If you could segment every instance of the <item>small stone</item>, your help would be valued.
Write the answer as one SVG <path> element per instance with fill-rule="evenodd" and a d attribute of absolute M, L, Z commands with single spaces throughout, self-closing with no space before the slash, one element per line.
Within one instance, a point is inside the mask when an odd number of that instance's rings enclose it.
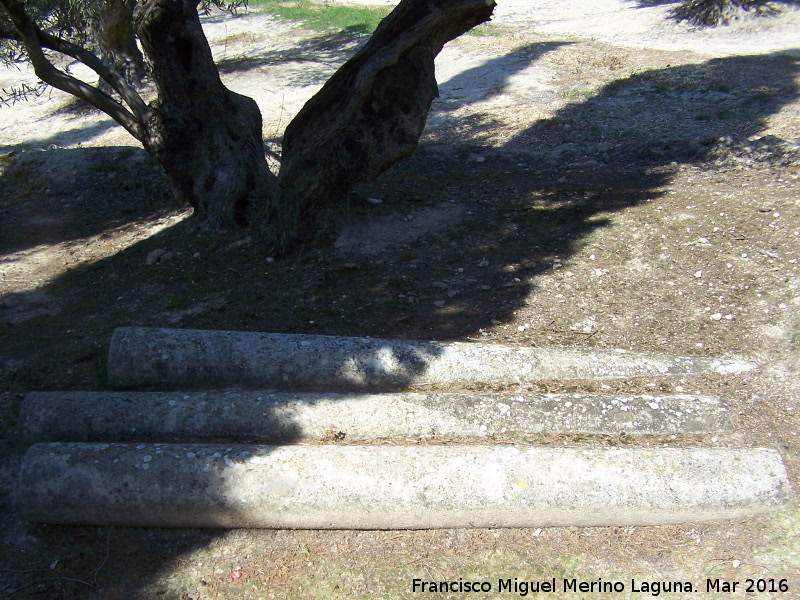
<path fill-rule="evenodd" d="M 570 330 L 579 333 L 590 334 L 595 332 L 598 328 L 596 319 L 594 316 L 590 316 L 570 326 Z"/>
<path fill-rule="evenodd" d="M 711 319 L 715 321 L 720 321 L 722 318 L 722 314 L 720 313 L 713 313 L 715 314 L 711 315 Z"/>
<path fill-rule="evenodd" d="M 276 260 L 272 257 L 267 257 L 266 260 L 267 263 L 274 263 L 275 261 Z"/>
<path fill-rule="evenodd" d="M 433 281 L 430 285 L 435 288 L 440 289 L 445 289 L 449 286 L 445 283 L 440 281 Z"/>
<path fill-rule="evenodd" d="M 443 300 L 438 300 L 434 302 L 434 306 L 441 308 L 442 307 L 445 305 L 445 301 Z"/>
<path fill-rule="evenodd" d="M 152 266 L 160 264 L 165 262 L 172 257 L 172 253 L 166 251 L 166 250 L 158 248 L 151 251 L 147 256 L 145 262 L 146 266 Z"/>
<path fill-rule="evenodd" d="M 485 162 L 485 157 L 481 155 L 474 153 L 472 153 L 468 156 L 467 161 L 468 163 L 477 164 Z"/>
<path fill-rule="evenodd" d="M 485 258 L 480 261 L 477 264 L 478 267 L 488 267 L 489 265 L 489 261 Z"/>
<path fill-rule="evenodd" d="M 694 273 L 694 277 L 697 278 L 702 278 L 703 274 L 702 270 L 699 270 Z"/>
<path fill-rule="evenodd" d="M 226 251 L 229 250 L 245 246 L 251 244 L 253 239 L 250 235 L 246 237 L 231 243 L 225 249 Z"/>

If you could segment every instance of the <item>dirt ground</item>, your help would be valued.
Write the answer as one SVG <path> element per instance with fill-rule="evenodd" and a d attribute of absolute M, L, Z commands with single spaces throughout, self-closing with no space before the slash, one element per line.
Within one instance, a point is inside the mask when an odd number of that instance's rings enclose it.
<path fill-rule="evenodd" d="M 591 13 L 580 0 L 542 3 L 536 12 L 519 0 L 507 1 L 492 25 L 448 45 L 437 63 L 441 95 L 434 105 L 418 153 L 352 195 L 350 205 L 301 249 L 286 257 L 270 257 L 247 231 L 211 231 L 174 202 L 159 167 L 111 121 L 56 94 L 0 110 L 0 597 L 195 600 L 215 598 L 413 598 L 412 581 L 572 578 L 626 582 L 627 594 L 537 594 L 542 598 L 653 597 L 630 592 L 630 581 L 693 581 L 700 594 L 662 593 L 667 598 L 800 598 L 800 507 L 795 499 L 784 512 L 745 520 L 659 527 L 411 531 L 214 531 L 55 527 L 25 524 L 15 514 L 14 482 L 24 446 L 15 434 L 18 407 L 26 390 L 106 389 L 105 354 L 115 326 L 139 325 L 489 342 L 746 358 L 762 366 L 746 375 L 540 383 L 532 391 L 704 392 L 726 398 L 736 419 L 734 433 L 714 436 L 559 438 L 553 444 L 764 446 L 781 451 L 795 487 L 799 476 L 800 351 L 800 9 L 767 20 L 745 16 L 729 28 L 699 32 L 666 20 L 664 3 L 596 2 Z M 364 37 L 311 32 L 251 15 L 209 18 L 206 25 L 225 79 L 232 88 L 255 97 L 265 113 L 264 138 L 275 143 L 287 121 Z M 788 592 L 745 594 L 746 579 L 785 579 Z M 706 577 L 742 582 L 735 593 L 706 593 Z M 0 85 L 31 78 L 31 73 L 6 71 Z M 496 597 L 445 593 L 436 598 Z"/>

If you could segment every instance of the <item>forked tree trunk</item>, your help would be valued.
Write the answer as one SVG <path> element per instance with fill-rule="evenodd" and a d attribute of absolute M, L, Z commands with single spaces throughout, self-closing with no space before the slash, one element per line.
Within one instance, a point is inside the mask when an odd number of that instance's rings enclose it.
<path fill-rule="evenodd" d="M 298 237 L 314 211 L 324 204 L 340 202 L 355 183 L 374 179 L 396 161 L 410 155 L 418 145 L 432 101 L 438 94 L 433 61 L 445 43 L 491 17 L 494 0 L 403 0 L 356 55 L 343 65 L 288 126 L 284 136 L 281 170 L 276 180 L 268 169 L 263 148 L 260 112 L 252 99 L 231 92 L 221 82 L 196 11 L 197 0 L 146 0 L 137 12 L 136 27 L 144 50 L 152 64 L 152 75 L 159 92 L 152 116 L 145 125 L 144 147 L 163 165 L 177 197 L 193 205 L 201 217 L 217 225 L 250 224 L 264 231 L 267 241 L 278 251 L 284 250 Z"/>
<path fill-rule="evenodd" d="M 432 101 L 438 94 L 433 61 L 444 44 L 491 17 L 495 0 L 402 0 L 358 53 L 345 63 L 289 124 L 284 136 L 281 171 L 277 177 L 270 172 L 264 154 L 261 113 L 253 99 L 232 92 L 222 84 L 196 10 L 200 0 L 141 0 L 134 12 L 134 29 L 150 62 L 158 98 L 148 106 L 125 77 L 85 48 L 41 30 L 26 11 L 24 0 L 0 0 L 0 6 L 12 22 L 16 33 L 0 32 L 4 36 L 22 40 L 37 75 L 45 82 L 86 101 L 109 114 L 144 145 L 165 169 L 176 198 L 193 206 L 200 218 L 218 226 L 252 225 L 261 230 L 274 249 L 281 252 L 297 239 L 313 212 L 324 205 L 340 202 L 355 183 L 374 179 L 396 161 L 410 155 L 418 144 Z M 43 50 L 47 49 L 69 56 L 91 67 L 120 97 L 116 98 L 55 67 Z M 126 45 L 126 31 L 114 33 L 109 23 L 128 12 L 131 0 L 108 0 L 106 34 L 122 36 L 113 43 Z"/>

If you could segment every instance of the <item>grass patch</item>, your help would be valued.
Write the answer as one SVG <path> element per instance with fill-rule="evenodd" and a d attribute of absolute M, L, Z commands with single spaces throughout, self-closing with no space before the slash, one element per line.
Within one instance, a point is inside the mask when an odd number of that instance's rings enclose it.
<path fill-rule="evenodd" d="M 261 34 L 250 32 L 240 32 L 228 35 L 216 43 L 223 44 L 235 44 L 239 43 L 244 44 L 254 44 L 263 40 L 265 36 Z"/>
<path fill-rule="evenodd" d="M 167 305 L 170 309 L 174 309 L 179 308 L 187 304 L 188 302 L 184 296 L 180 295 L 176 295 L 169 298 Z"/>
<path fill-rule="evenodd" d="M 341 30 L 356 33 L 373 33 L 380 22 L 389 12 L 389 8 L 376 8 L 338 5 L 328 2 L 321 3 L 310 0 L 251 0 L 250 6 L 254 8 L 284 20 L 297 22 L 307 29 L 315 31 L 328 31 L 332 29 Z"/>
<path fill-rule="evenodd" d="M 467 32 L 467 36 L 468 35 L 479 37 L 498 37 L 503 35 L 503 31 L 489 23 L 484 23 L 474 27 Z"/>

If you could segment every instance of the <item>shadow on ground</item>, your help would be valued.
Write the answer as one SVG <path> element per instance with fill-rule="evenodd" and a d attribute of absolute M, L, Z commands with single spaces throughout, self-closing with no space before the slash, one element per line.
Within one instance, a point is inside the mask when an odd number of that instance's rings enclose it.
<path fill-rule="evenodd" d="M 345 211 L 345 219 L 387 221 L 431 207 L 457 204 L 465 207 L 457 223 L 439 222 L 435 231 L 376 253 L 334 252 L 331 237 L 316 239 L 293 254 L 273 261 L 246 232 L 213 232 L 188 219 L 97 264 L 92 269 L 67 273 L 45 287 L 56 304 L 54 312 L 11 325 L 0 310 L 0 344 L 3 348 L 6 434 L 1 443 L 7 471 L 14 472 L 23 449 L 12 433 L 19 394 L 27 390 L 106 388 L 104 353 L 114 327 L 128 325 L 346 335 L 416 339 L 465 340 L 496 323 L 511 321 L 535 285 L 536 277 L 553 268 L 554 259 L 567 260 L 590 232 L 608 225 L 612 213 L 660 198 L 679 164 L 703 163 L 725 152 L 735 156 L 737 145 L 765 130 L 769 117 L 798 99 L 798 61 L 786 53 L 711 60 L 702 64 L 654 70 L 618 80 L 564 107 L 556 117 L 535 124 L 498 150 L 486 149 L 484 161 L 470 162 L 462 149 L 426 147 L 364 190 L 384 200 L 380 205 L 354 202 Z M 114 587 L 102 597 L 160 594 L 164 598 L 179 597 L 150 584 L 169 565 L 220 536 L 220 532 L 22 526 L 6 509 L 7 531 L 18 534 L 34 547 L 51 547 L 53 559 L 70 556 L 56 573 L 85 582 L 47 582 L 37 570 L 28 590 L 43 598 L 81 597 L 99 564 L 105 573 L 114 573 Z M 107 205 L 105 219 L 90 221 L 103 194 L 91 186 L 99 169 L 115 173 L 129 150 L 62 150 L 82 157 L 73 164 L 75 188 L 63 172 L 59 199 L 69 206 L 36 211 L 36 218 L 55 218 L 70 209 L 94 234 L 128 217 L 123 206 L 148 206 L 137 218 L 162 205 L 146 193 Z M 5 251 L 69 237 L 41 231 L 21 212 Z M 39 189 L 27 191 L 31 178 L 3 176 L 5 206 L 20 196 L 33 200 Z M 492 121 L 489 115 L 464 128 L 464 147 L 470 151 Z M 151 266 L 144 259 L 156 248 L 172 251 L 170 259 Z M 8 568 L 28 569 L 23 555 L 17 555 Z M 69 198 L 88 189 L 92 192 L 79 204 Z M 25 302 L 25 293 L 6 297 L 3 302 Z M 13 501 L 5 489 L 0 505 L 8 509 Z M 782 140 L 769 140 L 779 154 Z M 165 184 L 153 182 L 153 194 Z M 541 44 L 539 55 L 553 47 Z"/>
<path fill-rule="evenodd" d="M 289 75 L 289 79 L 284 79 L 284 85 L 305 86 L 323 84 L 338 66 L 351 57 L 369 37 L 357 31 L 345 30 L 333 33 L 324 33 L 303 41 L 299 45 L 285 49 L 260 52 L 248 51 L 246 55 L 234 56 L 216 61 L 221 74 L 226 75 L 291 64 L 313 63 L 328 66 L 330 69 L 303 69 Z"/>
<path fill-rule="evenodd" d="M 157 164 L 143 149 L 129 146 L 18 151 L 0 157 L 0 210 L 3 216 L 0 226 L 0 257 L 43 244 L 53 244 L 88 237 L 174 209 L 176 205 L 164 176 Z"/>
<path fill-rule="evenodd" d="M 438 86 L 440 94 L 446 98 L 445 105 L 441 108 L 441 112 L 451 111 L 479 100 L 487 100 L 504 92 L 514 76 L 529 67 L 546 54 L 564 46 L 572 44 L 572 42 L 550 41 L 534 43 L 519 47 L 504 55 L 488 60 L 473 68 L 460 73 Z M 480 82 L 479 86 L 474 85 L 476 81 Z"/>
<path fill-rule="evenodd" d="M 25 142 L 18 144 L 0 146 L 0 154 L 23 151 L 33 148 L 49 149 L 52 146 L 72 145 L 86 143 L 98 137 L 107 131 L 118 126 L 116 122 L 109 118 L 104 118 L 97 123 L 84 125 L 65 130 L 59 131 L 45 138 L 40 139 L 34 143 L 29 142 Z"/>

